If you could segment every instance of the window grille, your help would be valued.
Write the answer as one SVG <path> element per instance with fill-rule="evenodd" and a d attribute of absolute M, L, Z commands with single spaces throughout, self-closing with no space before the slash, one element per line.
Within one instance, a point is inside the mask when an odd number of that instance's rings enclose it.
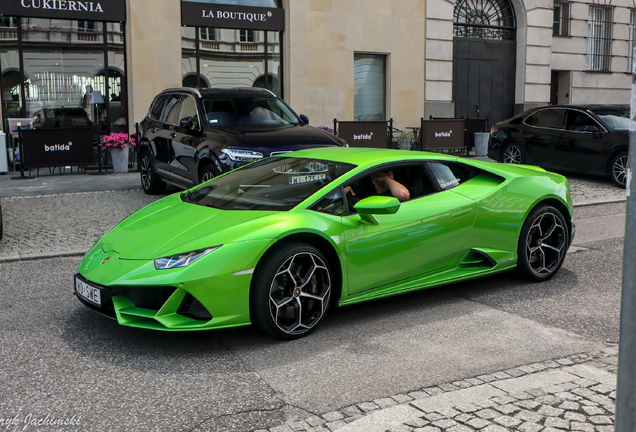
<path fill-rule="evenodd" d="M 254 42 L 254 34 L 255 34 L 254 30 L 240 30 L 240 42 Z"/>
<path fill-rule="evenodd" d="M 611 54 L 612 30 L 612 9 L 610 6 L 590 5 L 589 10 L 587 46 L 587 71 L 610 72 Z"/>
<path fill-rule="evenodd" d="M 553 35 L 558 36 L 569 36 L 570 32 L 570 3 L 566 0 L 554 0 L 554 4 L 553 13 L 554 17 L 553 22 Z"/>
<path fill-rule="evenodd" d="M 201 27 L 199 28 L 200 32 L 200 40 L 211 41 L 215 41 L 217 40 L 216 29 L 214 28 Z"/>
<path fill-rule="evenodd" d="M 628 48 L 628 72 L 632 74 L 633 68 L 633 61 L 634 49 L 636 46 L 636 9 L 632 8 L 630 11 L 629 41 Z"/>
<path fill-rule="evenodd" d="M 514 12 L 511 3 L 505 0 L 458 0 L 454 9 L 454 36 L 460 38 L 478 38 L 492 40 L 514 40 L 516 26 Z"/>

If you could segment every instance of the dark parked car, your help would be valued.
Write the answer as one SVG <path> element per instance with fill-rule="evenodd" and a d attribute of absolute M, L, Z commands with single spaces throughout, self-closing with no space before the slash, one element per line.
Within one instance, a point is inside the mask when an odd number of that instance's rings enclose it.
<path fill-rule="evenodd" d="M 630 110 L 627 106 L 605 105 L 585 105 L 581 106 L 549 106 L 532 109 L 512 118 L 498 123 L 491 129 L 488 152 L 489 157 L 500 162 L 538 165 L 545 168 L 558 170 L 563 169 L 577 172 L 606 175 L 618 186 L 625 188 L 626 184 L 629 138 Z"/>
<path fill-rule="evenodd" d="M 85 110 L 80 107 L 61 107 L 59 108 L 44 108 L 37 111 L 33 114 L 33 122 L 32 124 L 34 128 L 58 128 L 81 127 L 87 127 L 92 125 Z"/>
<path fill-rule="evenodd" d="M 189 188 L 230 170 L 265 157 L 307 148 L 333 146 L 347 146 L 346 142 L 329 133 L 308 125 L 308 117 L 296 113 L 280 99 L 268 90 L 257 88 L 207 89 L 175 88 L 165 90 L 154 98 L 146 118 L 141 122 L 141 138 L 139 154 L 142 187 L 147 194 L 161 193 L 165 188 L 167 182 L 183 188 Z"/>

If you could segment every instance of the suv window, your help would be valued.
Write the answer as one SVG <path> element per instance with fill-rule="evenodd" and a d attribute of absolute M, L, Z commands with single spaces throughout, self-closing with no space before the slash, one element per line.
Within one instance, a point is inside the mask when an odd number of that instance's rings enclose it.
<path fill-rule="evenodd" d="M 179 106 L 178 102 L 179 102 L 181 95 L 177 94 L 170 94 L 166 96 L 166 101 L 163 107 L 162 112 L 160 117 L 160 121 L 172 124 L 176 124 L 178 120 Z"/>
<path fill-rule="evenodd" d="M 148 117 L 154 120 L 160 120 L 161 116 L 162 110 L 166 101 L 166 97 L 162 96 L 158 96 L 155 100 L 150 109 L 148 115 Z"/>
<path fill-rule="evenodd" d="M 528 125 L 540 128 L 562 129 L 563 109 L 544 109 L 536 112 L 527 118 L 526 117 L 525 123 Z"/>
<path fill-rule="evenodd" d="M 202 100 L 203 107 L 207 121 L 213 126 L 232 127 L 239 129 L 250 129 L 268 127 L 285 127 L 299 124 L 299 120 L 293 113 L 283 102 L 276 98 L 272 97 L 226 97 L 224 98 L 206 98 Z"/>
<path fill-rule="evenodd" d="M 196 103 L 195 99 L 191 96 L 185 96 L 182 101 L 180 111 L 178 118 L 180 123 L 184 118 L 191 117 L 192 119 L 192 125 L 193 129 L 199 129 L 199 118 L 198 113 L 196 107 Z"/>

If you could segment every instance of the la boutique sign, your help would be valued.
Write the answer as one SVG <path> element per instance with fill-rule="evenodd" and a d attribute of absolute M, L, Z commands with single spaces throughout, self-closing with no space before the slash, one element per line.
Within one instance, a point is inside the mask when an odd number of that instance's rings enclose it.
<path fill-rule="evenodd" d="M 0 14 L 17 16 L 47 18 L 75 19 L 118 22 L 126 20 L 125 9 L 125 0 L 3 0 L 0 3 Z"/>
<path fill-rule="evenodd" d="M 212 10 L 209 3 L 182 1 L 182 25 L 207 27 L 280 31 L 284 30 L 284 13 L 283 9 L 276 8 L 254 7 L 223 5 L 218 5 Z"/>

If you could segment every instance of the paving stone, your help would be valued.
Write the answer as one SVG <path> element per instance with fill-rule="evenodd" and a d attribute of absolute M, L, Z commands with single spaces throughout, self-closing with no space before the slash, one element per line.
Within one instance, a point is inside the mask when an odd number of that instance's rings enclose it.
<path fill-rule="evenodd" d="M 450 408 L 446 409 L 438 410 L 436 412 L 445 417 L 451 419 L 460 414 L 460 412 L 454 409 Z"/>
<path fill-rule="evenodd" d="M 537 402 L 533 400 L 524 400 L 522 401 L 516 402 L 515 405 L 528 410 L 532 410 L 536 408 L 541 405 Z"/>
<path fill-rule="evenodd" d="M 414 399 L 421 399 L 430 397 L 431 395 L 423 391 L 416 391 L 408 393 L 408 397 L 409 396 Z"/>
<path fill-rule="evenodd" d="M 446 430 L 446 432 L 473 432 L 473 430 L 463 425 L 456 425 Z"/>
<path fill-rule="evenodd" d="M 551 396 L 540 396 L 536 398 L 536 401 L 542 404 L 547 405 L 557 405 L 561 403 L 563 401 L 559 398 L 554 396 L 549 395 Z"/>
<path fill-rule="evenodd" d="M 496 380 L 496 377 L 493 375 L 483 375 L 481 376 L 476 377 L 486 383 L 488 382 L 491 382 Z"/>
<path fill-rule="evenodd" d="M 564 400 L 574 401 L 578 401 L 582 399 L 581 397 L 574 394 L 568 391 L 569 392 L 560 392 L 555 394 L 554 396 Z"/>
<path fill-rule="evenodd" d="M 414 428 L 421 427 L 428 425 L 430 422 L 419 417 L 415 417 L 417 418 L 409 419 L 410 420 L 404 422 L 405 425 L 410 426 Z"/>
<path fill-rule="evenodd" d="M 549 406 L 542 406 L 538 411 L 538 413 L 547 417 L 557 417 L 563 414 L 564 410 L 556 408 Z"/>
<path fill-rule="evenodd" d="M 585 422 L 586 420 L 586 416 L 580 413 L 576 412 L 565 412 L 563 419 L 574 421 L 577 422 Z"/>
<path fill-rule="evenodd" d="M 548 368 L 542 363 L 536 363 L 529 366 L 533 367 L 535 370 L 536 371 L 542 371 Z"/>
<path fill-rule="evenodd" d="M 362 414 L 362 412 L 357 406 L 353 405 L 352 406 L 346 407 L 342 409 L 341 408 L 341 412 L 347 416 L 354 416 Z M 408 399 L 411 400 L 411 398 Z"/>
<path fill-rule="evenodd" d="M 367 412 L 369 412 L 380 409 L 379 408 L 379 406 L 372 402 L 365 402 L 357 405 L 362 411 Z"/>
<path fill-rule="evenodd" d="M 543 424 L 547 427 L 551 427 L 559 429 L 565 429 L 565 430 L 569 429 L 570 422 L 567 420 L 559 418 L 552 417 L 548 417 Z"/>
<path fill-rule="evenodd" d="M 525 391 L 533 397 L 543 396 L 545 395 L 545 391 L 544 393 L 541 389 L 530 389 Z"/>
<path fill-rule="evenodd" d="M 440 384 L 438 387 L 442 389 L 443 391 L 448 392 L 455 391 L 459 390 L 459 388 L 450 383 L 446 383 L 444 384 Z"/>
<path fill-rule="evenodd" d="M 468 378 L 470 379 L 466 379 L 465 381 L 473 385 L 473 386 L 480 385 L 484 383 L 483 381 L 477 378 Z"/>
<path fill-rule="evenodd" d="M 380 398 L 382 399 L 377 399 L 372 402 L 376 403 L 382 409 L 397 405 L 397 403 L 394 399 L 390 398 Z"/>
<path fill-rule="evenodd" d="M 582 410 L 589 416 L 600 415 L 604 414 L 604 410 L 600 408 L 597 406 L 582 406 Z"/>
<path fill-rule="evenodd" d="M 581 387 L 589 387 L 598 384 L 597 382 L 592 380 L 581 378 L 573 381 L 571 381 L 575 384 L 576 384 Z"/>
<path fill-rule="evenodd" d="M 341 420 L 337 420 L 337 421 L 330 422 L 325 424 L 324 426 L 326 426 L 330 431 L 334 431 L 343 427 L 347 425 L 347 423 Z"/>
<path fill-rule="evenodd" d="M 311 426 L 314 427 L 323 425 L 325 422 L 326 421 L 321 418 L 320 418 L 317 416 L 312 416 L 304 420 Z"/>
<path fill-rule="evenodd" d="M 555 361 L 548 361 L 543 364 L 548 368 L 556 368 L 561 367 L 561 365 Z"/>
<path fill-rule="evenodd" d="M 460 414 L 454 417 L 453 419 L 461 423 L 466 423 L 475 418 L 475 417 L 469 414 L 467 414 L 463 413 L 465 414 Z"/>
<path fill-rule="evenodd" d="M 426 388 L 422 390 L 432 396 L 443 394 L 444 392 L 441 388 L 437 387 L 429 387 L 431 388 Z"/>
<path fill-rule="evenodd" d="M 613 424 L 612 420 L 607 416 L 601 415 L 598 415 L 594 416 L 589 416 L 588 421 L 596 425 L 606 425 Z"/>
<path fill-rule="evenodd" d="M 509 416 L 501 416 L 493 419 L 494 422 L 508 428 L 515 426 L 516 426 L 522 423 L 521 420 L 519 420 Z"/>
<path fill-rule="evenodd" d="M 507 405 L 503 405 L 492 407 L 496 410 L 505 415 L 509 415 L 514 413 L 520 410 L 520 408 L 514 405 L 510 404 L 505 404 Z"/>
<path fill-rule="evenodd" d="M 344 416 L 341 412 L 337 411 L 334 411 L 323 414 L 322 417 L 325 421 L 329 422 L 343 419 L 345 417 Z"/>
<path fill-rule="evenodd" d="M 526 400 L 531 398 L 532 396 L 525 392 L 517 392 L 513 393 L 510 393 L 509 396 L 517 400 Z"/>
<path fill-rule="evenodd" d="M 509 403 L 514 402 L 517 400 L 507 395 L 504 396 L 500 396 L 491 398 L 491 400 L 500 405 L 511 404 Z"/>
<path fill-rule="evenodd" d="M 509 432 L 509 430 L 508 429 L 498 425 L 492 425 L 492 424 L 488 426 L 480 431 L 481 432 Z"/>
<path fill-rule="evenodd" d="M 575 364 L 574 363 L 573 361 L 567 358 L 563 358 L 563 359 L 556 360 L 556 362 L 563 366 L 567 366 Z"/>
<path fill-rule="evenodd" d="M 442 419 L 432 422 L 432 425 L 440 428 L 443 430 L 445 430 L 457 425 L 459 424 L 454 420 L 445 418 L 446 419 Z"/>
<path fill-rule="evenodd" d="M 412 428 L 404 425 L 397 425 L 399 426 L 391 427 L 393 428 L 387 430 L 386 432 L 412 432 Z"/>
<path fill-rule="evenodd" d="M 270 429 L 270 432 L 294 432 L 292 428 L 290 426 L 286 425 L 282 425 Z"/>
<path fill-rule="evenodd" d="M 461 380 L 463 381 L 458 381 L 451 383 L 455 386 L 460 389 L 472 387 L 474 385 L 472 384 L 466 380 Z"/>
<path fill-rule="evenodd" d="M 399 404 L 408 402 L 413 400 L 413 398 L 407 395 L 403 394 L 401 394 L 390 397 L 394 400 Z"/>
<path fill-rule="evenodd" d="M 445 418 L 445 417 L 438 413 L 427 413 L 422 417 L 431 422 L 434 422 Z"/>
<path fill-rule="evenodd" d="M 595 432 L 595 429 L 593 425 L 585 423 L 579 422 L 571 422 L 570 425 L 570 430 L 573 431 L 594 432 Z"/>
<path fill-rule="evenodd" d="M 305 431 L 310 428 L 309 424 L 303 420 L 299 421 L 297 421 L 290 424 L 289 426 L 295 431 Z"/>
<path fill-rule="evenodd" d="M 523 410 L 513 416 L 518 419 L 526 422 L 537 423 L 541 421 L 544 417 L 544 416 L 538 413 L 531 411 L 525 410 Z"/>
<path fill-rule="evenodd" d="M 492 409 L 485 409 L 475 412 L 475 415 L 481 418 L 486 419 L 492 419 L 496 417 L 500 416 L 500 414 Z"/>
<path fill-rule="evenodd" d="M 614 432 L 614 426 L 596 426 L 596 432 Z"/>
<path fill-rule="evenodd" d="M 611 405 L 615 402 L 613 400 L 606 396 L 600 395 L 601 394 L 597 394 L 592 396 L 588 397 L 589 400 L 597 403 L 601 405 Z"/>
<path fill-rule="evenodd" d="M 585 398 L 596 395 L 597 394 L 587 388 L 578 388 L 580 389 L 575 389 L 571 390 L 571 394 L 572 393 Z"/>
<path fill-rule="evenodd" d="M 559 405 L 560 410 L 561 409 L 572 411 L 579 411 L 577 410 L 581 407 L 580 406 L 578 403 L 570 401 L 566 401 Z"/>
<path fill-rule="evenodd" d="M 501 371 L 502 372 L 497 372 L 493 374 L 494 377 L 499 380 L 502 380 L 511 378 L 511 375 L 510 375 L 505 372 Z"/>
<path fill-rule="evenodd" d="M 504 371 L 508 374 L 513 377 L 519 377 L 525 375 L 526 375 L 526 373 L 518 368 L 513 368 L 515 369 L 511 369 Z"/>
<path fill-rule="evenodd" d="M 491 424 L 489 421 L 480 418 L 476 418 L 466 423 L 468 425 L 476 429 L 481 429 Z"/>
<path fill-rule="evenodd" d="M 413 429 L 413 432 L 441 432 L 441 429 L 433 426 L 426 426 L 422 428 Z"/>
<path fill-rule="evenodd" d="M 543 427 L 543 426 L 536 423 L 532 423 L 528 422 L 524 423 L 517 428 L 517 431 L 522 432 L 537 432 L 544 428 Z"/>
<path fill-rule="evenodd" d="M 473 413 L 481 409 L 480 407 L 474 404 L 464 404 L 456 407 L 454 408 L 464 413 Z"/>
<path fill-rule="evenodd" d="M 590 387 L 590 390 L 603 394 L 608 394 L 614 390 L 614 388 L 608 386 L 603 384 L 598 384 L 598 385 Z"/>

